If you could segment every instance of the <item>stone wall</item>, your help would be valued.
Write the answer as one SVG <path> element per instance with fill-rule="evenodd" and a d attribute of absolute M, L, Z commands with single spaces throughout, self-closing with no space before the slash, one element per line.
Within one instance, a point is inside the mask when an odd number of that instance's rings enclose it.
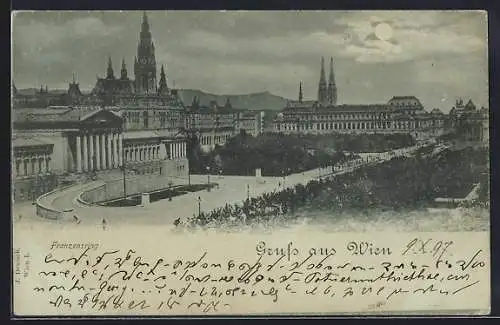
<path fill-rule="evenodd" d="M 36 215 L 41 217 L 53 220 L 61 219 L 62 217 L 62 211 L 55 210 L 41 205 L 36 204 Z"/>
<path fill-rule="evenodd" d="M 34 200 L 45 193 L 54 190 L 57 186 L 57 180 L 54 175 L 40 175 L 42 176 L 25 177 L 21 177 L 14 180 L 12 184 L 12 191 L 15 202 L 20 202 Z"/>
<path fill-rule="evenodd" d="M 187 164 L 187 159 L 181 159 L 183 160 L 167 161 L 164 164 L 164 170 L 169 171 L 161 174 L 126 175 L 125 180 L 125 187 L 127 196 L 164 189 L 172 185 L 180 185 L 188 183 Z M 106 181 L 103 185 L 84 192 L 81 196 L 82 200 L 87 203 L 97 203 L 124 197 L 124 180 L 122 178 Z"/>

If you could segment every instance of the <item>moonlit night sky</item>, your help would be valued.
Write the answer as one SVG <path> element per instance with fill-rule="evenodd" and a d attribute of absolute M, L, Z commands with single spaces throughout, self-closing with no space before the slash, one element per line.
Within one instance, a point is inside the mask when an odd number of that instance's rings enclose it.
<path fill-rule="evenodd" d="M 479 106 L 488 106 L 487 13 L 476 11 L 301 11 L 274 12 L 164 11 L 149 11 L 148 15 L 156 51 L 157 69 L 165 63 L 169 85 L 178 88 L 197 89 L 218 94 L 241 94 L 266 91 L 291 99 L 297 99 L 299 81 L 303 82 L 304 99 L 316 99 L 319 77 L 321 56 L 325 57 L 327 79 L 330 57 L 333 56 L 339 103 L 384 103 L 393 96 L 413 95 L 419 98 L 427 110 L 437 107 L 448 113 L 458 97 L 471 98 Z M 133 78 L 133 58 L 136 53 L 142 17 L 142 11 L 114 12 L 18 12 L 13 15 L 13 79 L 18 89 L 48 85 L 49 89 L 66 89 L 74 72 L 82 90 L 91 90 L 97 77 L 105 75 L 108 55 L 112 57 L 115 75 L 119 75 L 122 57 L 126 60 L 129 76 Z"/>

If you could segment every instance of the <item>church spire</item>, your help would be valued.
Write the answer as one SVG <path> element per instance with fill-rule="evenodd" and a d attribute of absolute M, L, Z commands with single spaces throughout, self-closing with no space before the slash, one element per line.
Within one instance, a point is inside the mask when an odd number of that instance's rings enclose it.
<path fill-rule="evenodd" d="M 162 63 L 161 68 L 160 75 L 160 79 L 159 83 L 158 92 L 161 94 L 166 94 L 168 90 L 167 82 L 166 78 L 165 69 L 164 71 L 164 66 Z"/>
<path fill-rule="evenodd" d="M 334 72 L 333 67 L 333 57 L 331 57 L 330 62 L 330 66 L 329 83 L 331 84 L 335 84 Z"/>
<path fill-rule="evenodd" d="M 143 14 L 142 23 L 142 27 L 141 31 L 146 33 L 149 32 L 149 26 L 148 17 L 146 11 L 144 11 Z"/>
<path fill-rule="evenodd" d="M 122 61 L 121 74 L 121 79 L 123 80 L 127 80 L 128 78 L 127 68 L 126 67 L 125 60 L 123 57 Z"/>
<path fill-rule="evenodd" d="M 155 50 L 152 39 L 148 17 L 146 12 L 143 13 L 141 32 L 140 32 L 136 58 L 134 61 L 135 89 L 140 93 L 154 93 L 158 90 L 157 83 L 157 74 L 155 54 Z"/>
<path fill-rule="evenodd" d="M 322 57 L 321 60 L 321 66 L 320 79 L 320 83 L 325 82 L 326 82 L 325 74 L 324 63 L 324 57 Z"/>
<path fill-rule="evenodd" d="M 302 85 L 302 81 L 300 81 L 299 86 L 299 94 L 298 99 L 301 104 L 303 99 Z"/>
<path fill-rule="evenodd" d="M 320 79 L 318 89 L 318 101 L 321 103 L 326 103 L 328 100 L 327 87 L 325 74 L 324 63 L 324 57 L 322 57 L 321 60 L 321 66 Z"/>
<path fill-rule="evenodd" d="M 331 57 L 330 62 L 330 70 L 328 86 L 328 100 L 330 104 L 335 105 L 336 105 L 337 101 L 337 90 L 335 80 L 333 64 L 333 57 Z"/>
<path fill-rule="evenodd" d="M 107 74 L 106 77 L 108 79 L 114 79 L 114 72 L 113 70 L 111 57 L 109 57 L 108 60 Z"/>

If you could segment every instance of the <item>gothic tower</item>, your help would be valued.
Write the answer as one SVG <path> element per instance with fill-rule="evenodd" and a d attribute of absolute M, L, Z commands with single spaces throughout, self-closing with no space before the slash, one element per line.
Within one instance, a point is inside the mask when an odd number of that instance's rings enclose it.
<path fill-rule="evenodd" d="M 328 97 L 326 80 L 324 66 L 324 59 L 322 56 L 321 61 L 321 68 L 319 85 L 318 90 L 318 101 L 323 104 L 327 104 L 328 102 Z"/>
<path fill-rule="evenodd" d="M 164 67 L 163 65 L 161 66 L 160 79 L 158 89 L 158 93 L 161 95 L 167 95 L 168 93 L 168 87 Z"/>
<path fill-rule="evenodd" d="M 114 70 L 113 70 L 111 57 L 108 58 L 108 63 L 107 70 L 106 79 L 115 79 L 114 74 Z"/>
<path fill-rule="evenodd" d="M 121 80 L 128 80 L 128 75 L 126 66 L 125 61 L 126 60 L 122 59 L 121 76 Z"/>
<path fill-rule="evenodd" d="M 137 55 L 135 59 L 134 66 L 135 81 L 136 85 L 135 88 L 138 93 L 156 93 L 157 88 L 156 83 L 156 65 L 154 44 L 153 44 L 147 15 L 144 11 L 139 41 L 137 51 Z"/>
<path fill-rule="evenodd" d="M 333 66 L 333 57 L 331 57 L 330 64 L 330 70 L 328 86 L 328 100 L 331 105 L 336 105 L 337 103 L 337 88 L 336 86 L 334 73 Z"/>

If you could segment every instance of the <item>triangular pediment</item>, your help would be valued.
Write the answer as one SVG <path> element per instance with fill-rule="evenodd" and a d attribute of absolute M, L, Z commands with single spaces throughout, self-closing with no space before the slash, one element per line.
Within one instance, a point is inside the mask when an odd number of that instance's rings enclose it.
<path fill-rule="evenodd" d="M 113 112 L 108 110 L 98 110 L 100 111 L 95 111 L 86 115 L 81 117 L 81 122 L 87 125 L 104 126 L 117 126 L 122 124 L 122 118 Z"/>

